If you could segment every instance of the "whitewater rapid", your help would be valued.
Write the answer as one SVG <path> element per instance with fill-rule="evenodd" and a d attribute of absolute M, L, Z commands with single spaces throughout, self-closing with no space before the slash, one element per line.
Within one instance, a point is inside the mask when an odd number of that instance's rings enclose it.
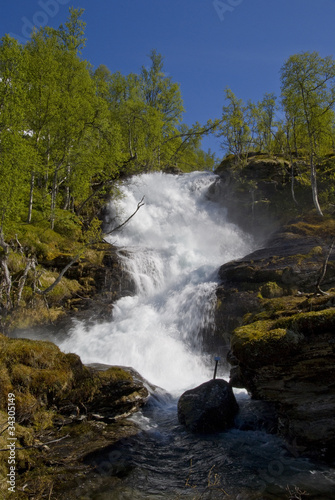
<path fill-rule="evenodd" d="M 134 213 L 140 200 L 145 203 L 123 228 L 109 236 L 109 241 L 120 249 L 120 256 L 125 272 L 129 273 L 134 284 L 135 294 L 123 297 L 114 304 L 111 320 L 93 327 L 79 322 L 72 328 L 69 335 L 59 346 L 64 352 L 76 352 L 84 363 L 102 363 L 132 367 L 151 383 L 177 394 L 212 377 L 213 361 L 202 352 L 201 333 L 203 329 L 213 327 L 213 316 L 216 302 L 217 270 L 223 263 L 240 257 L 251 251 L 253 244 L 252 240 L 236 226 L 227 222 L 226 212 L 222 205 L 211 201 L 208 196 L 208 188 L 217 178 L 214 174 L 206 172 L 197 172 L 178 176 L 170 174 L 151 173 L 133 177 L 120 185 L 121 196 L 108 205 L 110 230 L 120 224 Z"/>

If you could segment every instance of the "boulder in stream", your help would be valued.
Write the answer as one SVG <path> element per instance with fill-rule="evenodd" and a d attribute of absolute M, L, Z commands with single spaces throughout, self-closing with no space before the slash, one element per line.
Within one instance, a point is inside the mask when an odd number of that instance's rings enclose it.
<path fill-rule="evenodd" d="M 239 408 L 230 384 L 222 379 L 213 379 L 183 393 L 178 402 L 178 418 L 179 422 L 192 432 L 209 433 L 223 431 L 233 426 L 234 420 Z"/>

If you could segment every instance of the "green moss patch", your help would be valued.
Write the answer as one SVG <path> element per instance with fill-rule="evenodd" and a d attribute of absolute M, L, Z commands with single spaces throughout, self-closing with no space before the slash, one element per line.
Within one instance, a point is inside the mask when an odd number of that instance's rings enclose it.
<path fill-rule="evenodd" d="M 262 286 L 260 290 L 262 297 L 267 298 L 271 298 L 280 297 L 284 295 L 284 292 L 282 288 L 275 282 L 268 282 Z"/>
<path fill-rule="evenodd" d="M 253 368 L 261 367 L 268 364 L 285 362 L 287 356 L 297 351 L 303 336 L 284 328 L 275 327 L 271 321 L 257 321 L 249 325 L 238 328 L 234 331 L 232 339 L 232 348 L 233 352 L 242 363 L 247 364 L 248 367 Z"/>
<path fill-rule="evenodd" d="M 329 308 L 329 309 L 318 311 L 314 311 L 301 313 L 288 318 L 279 318 L 274 324 L 275 327 L 289 328 L 294 331 L 307 336 L 312 335 L 316 335 L 326 333 L 335 333 L 335 308 Z"/>

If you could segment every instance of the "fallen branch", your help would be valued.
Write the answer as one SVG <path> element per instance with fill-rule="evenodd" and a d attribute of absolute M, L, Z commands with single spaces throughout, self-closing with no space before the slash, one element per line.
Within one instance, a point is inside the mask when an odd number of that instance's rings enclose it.
<path fill-rule="evenodd" d="M 51 285 L 44 290 L 39 290 L 37 287 L 36 292 L 40 295 L 45 295 L 51 291 L 52 291 L 55 286 L 59 283 L 66 272 L 78 259 L 80 256 L 80 254 L 77 254 L 63 269 L 60 273 L 59 275 Z"/>

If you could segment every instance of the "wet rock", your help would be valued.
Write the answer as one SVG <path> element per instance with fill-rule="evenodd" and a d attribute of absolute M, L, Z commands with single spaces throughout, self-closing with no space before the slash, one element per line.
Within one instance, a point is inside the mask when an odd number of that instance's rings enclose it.
<path fill-rule="evenodd" d="M 274 434 L 277 432 L 278 422 L 278 416 L 273 404 L 259 400 L 254 400 L 249 397 L 239 398 L 239 412 L 235 420 L 235 424 L 236 428 L 246 431 L 255 431 L 259 430 Z"/>
<path fill-rule="evenodd" d="M 98 379 L 96 393 L 86 405 L 89 415 L 99 415 L 99 420 L 103 420 L 107 422 L 112 422 L 125 418 L 138 411 L 148 400 L 149 396 L 149 392 L 141 380 L 139 374 L 134 376 L 135 371 L 124 367 L 108 366 L 96 364 L 89 367 L 93 372 L 95 380 Z"/>
<path fill-rule="evenodd" d="M 235 330 L 232 339 L 232 348 L 235 355 L 239 360 L 239 379 L 254 397 L 274 403 L 277 407 L 280 425 L 279 430 L 285 437 L 303 447 L 312 454 L 326 458 L 334 458 L 335 442 L 335 424 L 333 416 L 335 411 L 335 342 L 334 338 L 335 318 L 335 308 L 322 311 L 301 313 L 271 322 L 256 322 Z M 279 323 L 283 327 L 279 329 L 275 328 Z"/>
<path fill-rule="evenodd" d="M 233 426 L 234 419 L 238 412 L 238 406 L 230 384 L 224 380 L 220 379 L 215 379 L 201 385 L 182 394 L 178 402 L 178 416 L 179 422 L 192 432 L 208 433 L 224 431 L 228 428 Z"/>
<path fill-rule="evenodd" d="M 323 458 L 334 458 L 335 442 L 335 345 L 334 335 L 335 327 L 335 251 L 331 252 L 321 288 L 326 294 L 318 293 L 316 285 L 329 250 L 334 227 L 334 220 L 318 220 L 312 218 L 294 221 L 277 232 L 264 247 L 239 260 L 222 265 L 219 272 L 221 282 L 217 291 L 216 329 L 213 344 L 232 349 L 228 361 L 233 361 L 230 383 L 236 387 L 245 387 L 253 398 L 270 402 L 275 405 L 279 418 L 278 431 L 290 441 L 295 443 L 308 454 Z"/>

